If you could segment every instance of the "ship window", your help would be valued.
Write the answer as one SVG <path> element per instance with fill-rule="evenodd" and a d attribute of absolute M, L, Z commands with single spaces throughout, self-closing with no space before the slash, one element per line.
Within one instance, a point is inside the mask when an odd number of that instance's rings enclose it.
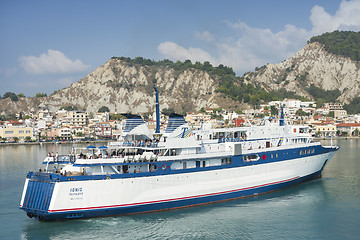
<path fill-rule="evenodd" d="M 307 154 L 310 154 L 311 152 L 311 150 L 309 148 L 307 151 Z"/>
<path fill-rule="evenodd" d="M 260 159 L 259 155 L 255 154 L 251 155 L 243 156 L 242 159 L 243 162 L 247 162 L 258 161 Z"/>
<path fill-rule="evenodd" d="M 223 165 L 227 164 L 231 164 L 232 163 L 232 159 L 230 158 L 222 158 L 221 161 L 222 166 Z"/>
<path fill-rule="evenodd" d="M 271 154 L 271 158 L 273 158 L 273 154 Z"/>
<path fill-rule="evenodd" d="M 300 150 L 299 153 L 299 155 L 302 155 L 302 150 Z"/>
<path fill-rule="evenodd" d="M 149 164 L 149 172 L 153 172 L 157 171 L 157 168 L 155 164 Z"/>
<path fill-rule="evenodd" d="M 183 162 L 183 169 L 186 169 L 187 167 L 187 162 Z"/>
<path fill-rule="evenodd" d="M 311 153 L 314 153 L 316 151 L 313 149 L 312 148 Z"/>
<path fill-rule="evenodd" d="M 278 158 L 278 153 L 276 153 L 276 157 Z"/>

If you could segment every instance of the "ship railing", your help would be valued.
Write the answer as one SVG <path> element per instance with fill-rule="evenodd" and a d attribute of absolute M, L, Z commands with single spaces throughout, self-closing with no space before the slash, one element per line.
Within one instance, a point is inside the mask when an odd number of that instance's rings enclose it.
<path fill-rule="evenodd" d="M 47 164 L 51 163 L 49 164 L 57 163 L 61 164 L 68 163 L 73 160 L 74 157 L 71 155 L 72 156 L 64 155 L 60 155 L 58 156 L 49 156 L 44 159 L 43 164 Z"/>
<path fill-rule="evenodd" d="M 158 160 L 158 156 L 156 155 L 130 155 L 128 156 L 124 156 L 124 161 L 125 163 L 138 162 L 154 162 Z"/>
<path fill-rule="evenodd" d="M 146 148 L 144 147 L 154 148 L 158 147 L 158 143 L 156 142 L 143 142 L 140 141 L 136 142 L 124 142 L 119 146 L 122 147 L 139 147 Z"/>
<path fill-rule="evenodd" d="M 220 138 L 219 140 L 218 138 L 218 143 L 233 142 L 242 142 L 246 140 L 242 138 Z"/>

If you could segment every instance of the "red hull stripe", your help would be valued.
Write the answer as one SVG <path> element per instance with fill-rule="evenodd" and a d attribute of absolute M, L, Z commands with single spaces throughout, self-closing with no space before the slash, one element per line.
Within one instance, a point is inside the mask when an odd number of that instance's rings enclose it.
<path fill-rule="evenodd" d="M 257 188 L 276 184 L 282 183 L 294 180 L 295 180 L 301 177 L 298 176 L 296 177 L 284 180 L 271 183 L 264 184 L 250 187 L 232 190 L 214 193 L 204 194 L 178 198 L 169 199 L 153 201 L 144 202 L 127 204 L 116 205 L 102 206 L 93 207 L 81 208 L 64 209 L 52 210 L 48 210 L 48 212 L 62 212 L 69 211 L 90 210 L 95 209 L 110 208 L 125 207 L 141 205 L 159 203 L 164 202 L 168 202 L 182 200 L 196 198 L 212 196 L 217 195 L 224 194 L 241 191 Z"/>

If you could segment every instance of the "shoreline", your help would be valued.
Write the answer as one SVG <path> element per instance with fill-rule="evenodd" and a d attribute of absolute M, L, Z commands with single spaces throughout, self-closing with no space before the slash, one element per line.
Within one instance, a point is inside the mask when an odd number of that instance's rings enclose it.
<path fill-rule="evenodd" d="M 328 137 L 314 137 L 315 142 L 316 141 L 325 140 L 341 140 L 356 139 L 360 139 L 360 137 L 356 137 L 350 136 L 352 137 L 330 137 L 332 138 Z"/>
<path fill-rule="evenodd" d="M 68 141 L 60 142 L 62 141 L 58 142 L 27 142 L 9 143 L 0 143 L 0 147 L 3 146 L 8 146 L 27 145 L 33 145 L 52 144 L 73 144 L 73 142 L 72 141 Z M 341 140 L 356 139 L 360 139 L 360 135 L 359 137 L 335 137 L 331 138 L 327 137 L 323 137 L 319 138 L 320 137 L 314 137 L 315 142 L 316 141 L 325 140 Z M 115 140 L 93 140 L 91 141 L 75 141 L 75 143 L 85 144 L 88 143 L 107 143 L 111 141 L 117 141 Z"/>
<path fill-rule="evenodd" d="M 65 141 L 63 142 L 27 142 L 9 143 L 0 143 L 0 146 L 9 146 L 26 145 L 34 145 L 51 144 L 59 144 L 57 145 L 66 144 L 73 144 L 73 142 L 71 141 Z M 76 144 L 81 143 L 79 144 L 94 143 L 107 143 L 111 141 L 109 140 L 95 140 L 93 141 L 75 141 Z M 115 141 L 114 139 L 113 141 Z"/>

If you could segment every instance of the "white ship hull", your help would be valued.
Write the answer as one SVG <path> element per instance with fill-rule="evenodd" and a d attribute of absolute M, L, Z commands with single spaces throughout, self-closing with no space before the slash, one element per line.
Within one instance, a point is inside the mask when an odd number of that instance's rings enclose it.
<path fill-rule="evenodd" d="M 215 170 L 143 177 L 139 178 L 129 178 L 79 181 L 55 182 L 48 211 L 44 216 L 45 219 L 51 219 L 102 216 L 106 215 L 136 213 L 182 207 L 256 195 L 280 189 L 312 178 L 319 177 L 324 166 L 335 152 L 329 152 L 323 154 L 288 160 L 269 163 Z M 26 182 L 22 200 L 23 202 L 27 186 Z"/>
<path fill-rule="evenodd" d="M 306 126 L 284 125 L 281 116 L 278 124 L 269 120 L 262 125 L 240 128 L 202 130 L 193 133 L 182 116 L 174 115 L 169 117 L 167 128 L 161 139 L 156 141 L 151 136 L 144 121 L 138 116 L 129 115 L 124 131 L 123 141 L 110 143 L 107 147 L 99 147 L 95 154 L 95 146 L 88 146 L 89 153 L 82 153 L 69 157 L 47 157 L 44 161 L 46 168 L 40 172 L 28 172 L 21 201 L 20 208 L 27 212 L 29 217 L 35 217 L 41 220 L 50 220 L 94 217 L 111 215 L 140 213 L 191 206 L 252 196 L 281 189 L 320 176 L 326 164 L 339 147 L 323 147 L 319 143 L 313 142 Z M 48 164 L 53 164 L 55 171 L 48 171 Z"/>

